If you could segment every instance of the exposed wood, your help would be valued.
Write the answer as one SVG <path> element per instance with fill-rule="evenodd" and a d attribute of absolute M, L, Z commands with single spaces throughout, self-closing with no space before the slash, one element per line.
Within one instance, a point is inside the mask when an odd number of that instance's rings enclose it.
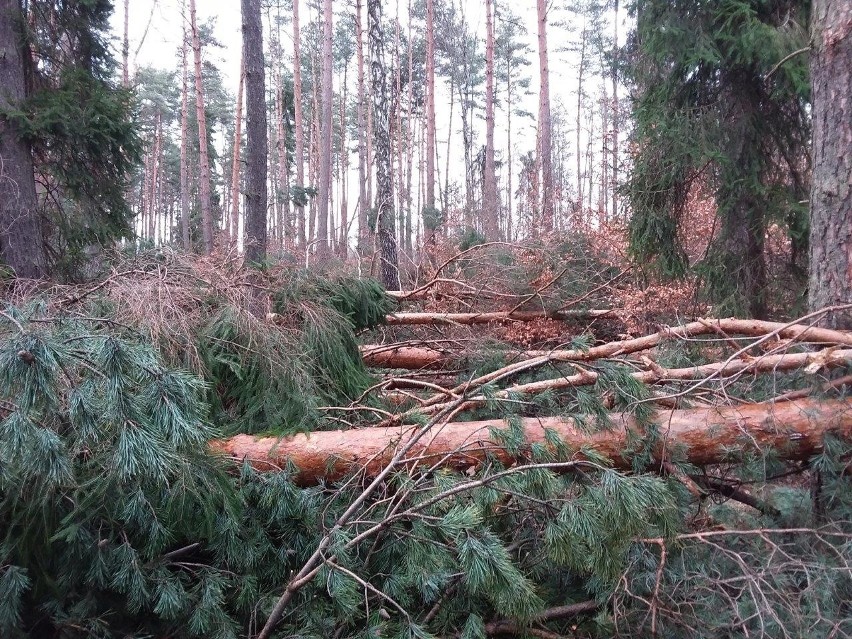
<path fill-rule="evenodd" d="M 769 405 L 757 404 L 734 407 L 663 411 L 658 413 L 655 421 L 661 426 L 662 440 L 651 442 L 654 464 L 661 464 L 670 459 L 683 460 L 698 466 L 734 461 L 744 455 L 771 450 L 785 459 L 804 459 L 821 450 L 824 436 L 829 433 L 847 439 L 852 437 L 852 401 L 830 401 L 802 400 Z M 398 465 L 398 469 L 437 466 L 463 471 L 476 467 L 491 455 L 505 465 L 524 463 L 529 459 L 529 445 L 550 443 L 547 434 L 558 435 L 571 459 L 584 460 L 581 450 L 592 450 L 610 460 L 616 467 L 630 469 L 632 461 L 625 451 L 636 446 L 644 435 L 644 430 L 630 414 L 611 414 L 612 426 L 592 433 L 572 420 L 558 417 L 525 419 L 521 421 L 527 443 L 519 452 L 511 453 L 492 434 L 492 430 L 506 428 L 502 420 L 455 422 L 433 426 L 431 432 L 419 439 Z M 294 480 L 303 485 L 336 480 L 350 472 L 363 470 L 368 477 L 376 476 L 392 459 L 395 452 L 421 431 L 421 427 L 404 426 L 299 434 L 282 438 L 241 435 L 211 443 L 212 451 L 239 461 L 246 460 L 260 471 L 280 470 L 292 462 L 298 470 Z"/>
<path fill-rule="evenodd" d="M 410 369 L 433 368 L 440 367 L 445 364 L 449 363 L 448 358 L 440 351 L 428 348 L 386 345 L 361 346 L 361 354 L 367 366 L 391 368 Z"/>

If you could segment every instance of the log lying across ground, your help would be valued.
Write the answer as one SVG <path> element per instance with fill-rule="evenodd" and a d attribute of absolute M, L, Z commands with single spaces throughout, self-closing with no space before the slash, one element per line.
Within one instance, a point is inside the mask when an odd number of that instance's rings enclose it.
<path fill-rule="evenodd" d="M 284 468 L 288 461 L 300 469 L 295 481 L 304 485 L 335 480 L 352 471 L 363 470 L 368 478 L 374 476 L 390 463 L 395 453 L 413 439 L 417 439 L 397 468 L 440 466 L 462 471 L 478 466 L 490 453 L 506 465 L 525 462 L 532 443 L 547 444 L 546 431 L 551 429 L 572 453 L 572 459 L 584 460 L 582 450 L 591 449 L 611 460 L 614 466 L 629 469 L 632 464 L 624 452 L 644 430 L 631 415 L 612 414 L 611 427 L 591 433 L 568 418 L 522 419 L 527 445 L 524 452 L 512 456 L 493 434 L 491 430 L 505 428 L 503 421 L 452 422 L 433 426 L 425 433 L 421 427 L 392 427 L 318 432 L 281 438 L 241 435 L 211 443 L 213 451 L 238 460 L 248 460 L 257 470 L 268 471 Z M 824 436 L 829 433 L 852 440 L 852 401 L 807 399 L 773 404 L 755 404 L 733 407 L 662 411 L 655 417 L 663 438 L 652 446 L 655 463 L 683 459 L 697 466 L 732 461 L 747 454 L 772 449 L 777 456 L 790 459 L 806 458 L 821 450 Z"/>
<path fill-rule="evenodd" d="M 639 352 L 653 348 L 668 340 L 686 339 L 706 335 L 717 335 L 721 339 L 734 336 L 743 336 L 757 338 L 773 335 L 779 339 L 813 343 L 852 346 L 852 333 L 806 325 L 729 318 L 725 319 L 700 319 L 677 327 L 664 327 L 656 333 L 594 346 L 587 350 L 507 351 L 504 356 L 508 359 L 518 360 L 510 366 L 526 369 L 550 362 L 589 361 Z M 422 346 L 395 346 L 391 344 L 365 346 L 361 348 L 367 366 L 408 369 L 451 367 L 463 359 L 464 354 Z M 389 316 L 391 323 L 426 323 L 425 318 L 440 318 L 437 322 L 450 322 L 446 318 L 475 316 L 479 318 L 492 316 L 496 314 L 455 314 L 401 313 Z M 595 313 L 608 313 L 612 311 L 580 311 Z"/>
<path fill-rule="evenodd" d="M 591 310 L 533 311 L 496 312 L 442 313 L 418 312 L 407 312 L 393 313 L 386 316 L 386 323 L 390 325 L 416 325 L 459 324 L 466 325 L 499 322 L 525 322 L 540 319 L 573 320 L 589 320 L 608 317 L 617 317 L 621 311 L 615 310 L 596 310 Z"/>

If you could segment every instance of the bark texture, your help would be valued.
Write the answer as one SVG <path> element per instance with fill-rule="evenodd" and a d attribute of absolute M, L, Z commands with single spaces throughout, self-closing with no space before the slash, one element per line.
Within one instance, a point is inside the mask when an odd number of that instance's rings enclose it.
<path fill-rule="evenodd" d="M 359 200 L 358 205 L 359 236 L 359 250 L 367 245 L 370 234 L 367 212 L 371 204 L 367 192 L 368 173 L 367 162 L 367 114 L 366 91 L 363 46 L 363 27 L 362 23 L 363 5 L 362 0 L 356 0 L 355 19 L 357 66 L 357 125 L 358 159 Z"/>
<path fill-rule="evenodd" d="M 181 118 L 180 169 L 180 190 L 181 212 L 180 224 L 182 241 L 184 250 L 189 252 L 192 247 L 190 232 L 190 211 L 189 178 L 188 152 L 189 144 L 189 85 L 187 45 L 188 35 L 184 24 L 181 52 L 182 64 Z"/>
<path fill-rule="evenodd" d="M 454 422 L 434 427 L 419 439 L 399 465 L 400 469 L 438 465 L 464 472 L 493 456 L 507 465 L 527 462 L 532 444 L 549 445 L 545 431 L 552 431 L 560 437 L 572 459 L 583 460 L 582 449 L 592 449 L 610 460 L 616 467 L 631 469 L 631 458 L 625 451 L 636 450 L 636 442 L 644 440 L 651 449 L 654 466 L 669 460 L 684 460 L 698 466 L 733 461 L 745 455 L 770 450 L 787 459 L 806 458 L 820 451 L 826 433 L 852 439 L 852 401 L 802 401 L 720 408 L 664 411 L 657 414 L 655 421 L 662 426 L 662 438 L 657 440 L 647 440 L 643 427 L 632 417 L 624 414 L 611 414 L 612 427 L 591 433 L 571 420 L 558 417 L 522 420 L 526 443 L 519 452 L 511 453 L 492 434 L 492 430 L 506 428 L 502 420 Z M 396 451 L 422 432 L 422 427 L 390 427 L 340 431 L 325 431 L 280 438 L 242 435 L 211 443 L 212 450 L 240 461 L 245 459 L 260 471 L 282 469 L 290 462 L 299 470 L 294 480 L 305 485 L 338 479 L 350 471 L 363 470 L 367 476 L 374 476 L 388 464 Z"/>
<path fill-rule="evenodd" d="M 326 256 L 330 253 L 329 232 L 329 220 L 331 193 L 332 129 L 332 65 L 333 61 L 332 48 L 333 39 L 332 28 L 332 0 L 324 0 L 323 5 L 322 93 L 321 98 L 319 172 L 317 203 L 317 250 L 319 255 Z"/>
<path fill-rule="evenodd" d="M 230 241 L 235 247 L 238 243 L 239 231 L 239 213 L 242 158 L 241 160 L 242 130 L 245 73 L 245 58 L 242 62 L 236 102 L 234 126 L 234 135 L 232 159 L 232 164 L 230 210 Z"/>
<path fill-rule="evenodd" d="M 385 47 L 382 20 L 382 3 L 378 0 L 368 0 L 368 17 L 371 82 L 373 97 L 373 116 L 376 180 L 376 200 L 375 204 L 379 246 L 380 274 L 382 283 L 387 289 L 398 290 L 400 285 L 393 204 L 393 185 L 391 165 L 390 108 L 386 66 Z"/>
<path fill-rule="evenodd" d="M 812 310 L 852 302 L 852 4 L 847 0 L 815 0 L 812 9 L 812 42 L 811 65 L 813 138 L 812 151 L 809 305 Z M 830 314 L 825 323 L 834 328 L 852 328 L 852 311 L 847 310 Z"/>
<path fill-rule="evenodd" d="M 245 73 L 246 107 L 246 133 L 247 137 L 245 193 L 245 258 L 247 262 L 259 263 L 266 259 L 267 239 L 267 162 L 268 148 L 265 77 L 260 0 L 242 0 L 243 30 L 243 57 Z"/>
<path fill-rule="evenodd" d="M 302 61 L 301 56 L 299 16 L 299 2 L 294 2 L 292 16 L 293 38 L 293 72 L 294 94 L 294 132 L 295 154 L 294 161 L 296 173 L 296 189 L 305 189 L 304 164 L 304 131 L 302 101 L 303 92 L 301 70 Z M 303 192 L 299 192 L 294 199 L 298 239 L 299 246 L 303 248 L 307 246 L 305 211 L 306 198 Z"/>
<path fill-rule="evenodd" d="M 189 0 L 190 16 L 190 24 L 194 62 L 195 97 L 199 139 L 199 190 L 203 248 L 205 253 L 211 253 L 214 245 L 213 224 L 211 205 L 211 178 L 203 84 L 201 46 L 201 42 L 196 20 L 196 0 Z"/>
<path fill-rule="evenodd" d="M 548 232 L 553 231 L 553 179 L 552 156 L 552 125 L 549 90 L 549 63 L 547 39 L 547 0 L 537 0 L 538 41 L 539 55 L 540 88 L 539 99 L 539 153 L 542 178 L 541 205 L 541 231 Z"/>
<path fill-rule="evenodd" d="M 38 219 L 33 162 L 29 145 L 22 139 L 20 130 L 13 122 L 0 115 L 0 254 L 7 265 L 12 268 L 18 277 L 37 278 L 42 277 L 46 271 L 43 241 Z M 24 25 L 19 0 L 0 0 L 0 111 L 17 107 L 26 96 L 25 64 L 27 59 L 23 35 L 18 28 Z"/>
<path fill-rule="evenodd" d="M 495 121 L 494 106 L 495 99 L 494 80 L 494 31 L 493 0 L 485 0 L 486 8 L 486 106 L 486 135 L 483 198 L 483 219 L 486 238 L 493 241 L 499 240 L 499 210 L 495 161 L 494 134 Z"/>

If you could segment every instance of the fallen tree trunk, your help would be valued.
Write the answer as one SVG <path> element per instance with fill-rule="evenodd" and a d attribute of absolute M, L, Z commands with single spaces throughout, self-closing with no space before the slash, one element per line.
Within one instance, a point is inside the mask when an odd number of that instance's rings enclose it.
<path fill-rule="evenodd" d="M 508 359 L 517 360 L 491 375 L 501 374 L 508 369 L 526 370 L 550 362 L 589 361 L 634 353 L 654 348 L 668 339 L 682 339 L 703 335 L 718 335 L 722 339 L 733 336 L 764 337 L 772 335 L 781 339 L 803 342 L 852 346 L 852 333 L 805 325 L 729 318 L 725 319 L 702 319 L 676 327 L 665 327 L 656 333 L 629 339 L 605 343 L 585 350 L 573 349 L 532 350 L 524 351 L 507 350 L 503 355 Z M 392 345 L 364 345 L 361 351 L 368 366 L 407 369 L 452 367 L 464 359 L 464 353 L 436 349 L 424 346 Z M 401 323 L 427 316 L 450 316 L 454 314 L 403 313 L 394 315 L 405 319 Z"/>
<path fill-rule="evenodd" d="M 621 311 L 608 309 L 603 310 L 522 311 L 504 312 L 437 313 L 421 312 L 403 312 L 386 315 L 386 322 L 390 325 L 424 325 L 459 324 L 463 325 L 482 324 L 498 322 L 525 322 L 540 319 L 573 320 L 588 320 L 607 317 L 618 317 Z"/>
<path fill-rule="evenodd" d="M 368 345 L 360 347 L 360 351 L 365 364 L 372 367 L 405 369 L 413 370 L 443 368 L 452 362 L 453 358 L 447 356 L 441 351 L 429 348 L 391 345 Z"/>
<path fill-rule="evenodd" d="M 852 349 L 835 350 L 827 349 L 821 351 L 763 356 L 759 358 L 737 359 L 684 368 L 664 369 L 646 357 L 641 358 L 649 370 L 632 372 L 630 376 L 644 384 L 651 384 L 680 381 L 708 382 L 713 379 L 728 379 L 746 374 L 772 373 L 802 369 L 813 374 L 824 368 L 828 369 L 846 365 L 852 358 Z M 493 393 L 489 398 L 482 396 L 471 396 L 465 400 L 462 410 L 483 405 L 490 399 L 505 399 L 515 396 L 533 395 L 547 391 L 593 385 L 598 381 L 599 375 L 596 371 L 582 369 L 575 374 L 523 384 L 517 384 Z M 423 414 L 434 414 L 445 408 L 450 402 L 448 398 L 457 398 L 459 394 L 456 389 L 450 390 L 445 389 L 411 411 Z"/>
<path fill-rule="evenodd" d="M 243 435 L 212 442 L 212 450 L 236 460 L 246 460 L 260 471 L 280 470 L 290 462 L 299 470 L 294 480 L 303 485 L 335 480 L 352 471 L 363 471 L 367 477 L 373 477 L 390 463 L 396 451 L 417 439 L 397 468 L 448 467 L 462 472 L 477 466 L 490 455 L 506 465 L 521 464 L 528 460 L 529 446 L 535 443 L 551 446 L 546 431 L 551 431 L 559 437 L 574 460 L 583 461 L 583 450 L 593 450 L 611 460 L 617 468 L 631 469 L 631 458 L 625 452 L 644 436 L 644 429 L 631 415 L 612 414 L 612 428 L 590 433 L 570 419 L 554 417 L 522 420 L 526 443 L 521 452 L 510 454 L 491 430 L 505 428 L 503 420 L 448 423 L 434 426 L 427 432 L 412 426 L 317 432 L 280 438 Z M 826 433 L 852 439 L 852 401 L 803 400 L 776 404 L 755 404 L 733 407 L 660 411 L 655 420 L 660 427 L 661 440 L 645 442 L 651 447 L 655 465 L 671 459 L 682 459 L 698 466 L 733 461 L 747 454 L 771 450 L 788 460 L 807 458 L 820 450 Z"/>

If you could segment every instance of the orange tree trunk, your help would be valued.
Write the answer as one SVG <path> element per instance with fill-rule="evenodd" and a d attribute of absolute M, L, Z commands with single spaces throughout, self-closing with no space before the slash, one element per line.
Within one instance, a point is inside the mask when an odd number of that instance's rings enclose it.
<path fill-rule="evenodd" d="M 455 422 L 434 426 L 425 431 L 420 427 L 391 427 L 299 434 L 282 438 L 241 435 L 211 443 L 213 451 L 240 461 L 247 460 L 257 469 L 267 471 L 282 469 L 290 462 L 299 470 L 294 480 L 303 485 L 335 480 L 352 471 L 364 471 L 366 476 L 374 476 L 390 462 L 397 451 L 416 438 L 416 442 L 398 463 L 398 469 L 439 466 L 465 472 L 492 455 L 506 465 L 526 462 L 532 443 L 549 444 L 548 430 L 560 438 L 570 459 L 584 460 L 583 450 L 593 450 L 611 460 L 616 467 L 631 469 L 631 461 L 625 450 L 636 447 L 637 437 L 642 438 L 645 430 L 633 417 L 625 414 L 613 414 L 611 427 L 590 433 L 570 419 L 556 417 L 521 420 L 526 442 L 519 452 L 510 453 L 493 434 L 494 429 L 506 428 L 502 420 Z M 809 400 L 719 408 L 661 411 L 655 417 L 661 433 L 659 440 L 644 439 L 651 448 L 654 464 L 672 459 L 703 465 L 733 461 L 746 454 L 772 449 L 779 456 L 790 459 L 806 458 L 820 450 L 826 433 L 852 439 L 852 401 L 821 401 Z"/>

